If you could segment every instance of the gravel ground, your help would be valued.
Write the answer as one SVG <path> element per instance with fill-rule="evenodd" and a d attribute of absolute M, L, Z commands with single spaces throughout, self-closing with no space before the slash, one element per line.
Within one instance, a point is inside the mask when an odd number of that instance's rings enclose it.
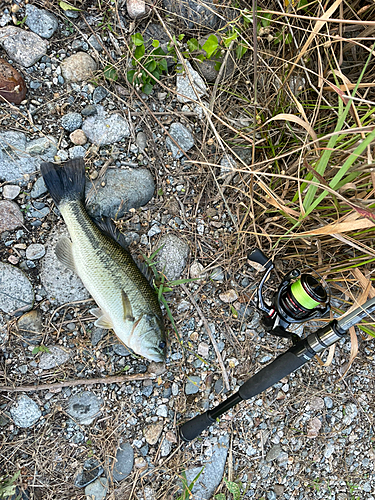
<path fill-rule="evenodd" d="M 27 4 L 14 12 L 20 20 L 27 14 L 26 26 L 14 27 L 9 6 L 2 11 L 0 34 L 1 55 L 23 75 L 28 91 L 21 104 L 0 103 L 0 385 L 14 388 L 0 393 L 0 471 L 22 471 L 18 485 L 26 499 L 177 499 L 184 471 L 189 484 L 204 467 L 192 491 L 194 500 L 208 499 L 221 492 L 230 498 L 224 479 L 238 483 L 242 497 L 263 500 L 290 499 L 375 500 L 373 403 L 375 363 L 371 340 L 359 336 L 359 354 L 343 379 L 350 355 L 350 341 L 337 344 L 333 363 L 326 367 L 314 361 L 253 400 L 240 404 L 188 446 L 180 441 L 177 432 L 178 424 L 224 400 L 252 375 L 289 346 L 288 341 L 267 335 L 248 301 L 261 277 L 246 261 L 246 247 L 236 261 L 232 255 L 237 228 L 235 215 L 229 214 L 210 173 L 199 164 L 199 152 L 204 139 L 205 115 L 190 105 L 196 84 L 203 99 L 211 93 L 209 85 L 197 72 L 169 77 L 171 89 L 177 88 L 178 95 L 156 86 L 151 96 L 130 94 L 129 88 L 102 78 L 102 49 L 121 59 L 110 32 L 98 29 L 100 45 L 88 26 L 96 26 L 103 16 L 93 11 L 85 22 Z M 43 160 L 63 160 L 84 155 L 86 159 L 88 209 L 91 214 L 112 216 L 126 235 L 133 254 L 152 254 L 159 246 L 158 265 L 169 279 L 200 278 L 166 295 L 183 345 L 179 342 L 165 314 L 169 338 L 168 357 L 164 367 L 133 356 L 109 333 L 94 326 L 89 310 L 94 305 L 78 278 L 57 261 L 53 251 L 57 239 L 67 230 L 40 177 L 39 166 Z M 232 157 L 213 156 L 219 186 L 236 165 Z M 212 339 L 219 350 L 230 385 L 226 388 Z M 128 33 L 133 22 L 125 11 L 120 19 Z M 103 383 L 97 379 L 129 376 L 128 380 Z M 206 13 L 207 27 L 215 29 L 216 17 Z M 287 272 L 294 263 L 282 262 L 277 270 Z M 193 10 L 189 23 L 198 22 Z M 17 51 L 19 36 L 23 41 Z"/>

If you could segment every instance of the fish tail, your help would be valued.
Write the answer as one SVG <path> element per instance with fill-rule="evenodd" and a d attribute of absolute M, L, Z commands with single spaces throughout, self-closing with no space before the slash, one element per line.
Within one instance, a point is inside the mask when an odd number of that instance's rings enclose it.
<path fill-rule="evenodd" d="M 85 187 L 85 166 L 83 158 L 75 158 L 67 161 L 61 164 L 59 164 L 48 162 L 43 162 L 40 167 L 43 178 L 47 188 L 53 200 L 57 206 L 68 201 L 84 201 Z"/>

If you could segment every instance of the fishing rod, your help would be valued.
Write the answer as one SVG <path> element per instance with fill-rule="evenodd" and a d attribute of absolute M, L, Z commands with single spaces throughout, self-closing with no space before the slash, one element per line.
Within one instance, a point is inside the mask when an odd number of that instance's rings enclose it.
<path fill-rule="evenodd" d="M 327 285 L 321 277 L 294 269 L 283 278 L 278 290 L 273 297 L 270 305 L 267 305 L 262 296 L 262 288 L 274 265 L 258 248 L 248 255 L 248 259 L 264 266 L 266 273 L 260 284 L 254 304 L 263 314 L 263 322 L 270 333 L 293 340 L 293 345 L 287 350 L 245 382 L 236 393 L 214 408 L 198 415 L 180 426 L 179 431 L 180 437 L 187 442 L 193 440 L 216 421 L 216 419 L 242 401 L 247 400 L 261 393 L 308 362 L 315 356 L 344 337 L 350 328 L 375 311 L 375 298 L 371 299 L 348 314 L 332 321 L 302 339 L 286 330 L 293 323 L 301 323 L 324 315 L 330 308 L 329 302 L 330 294 Z"/>

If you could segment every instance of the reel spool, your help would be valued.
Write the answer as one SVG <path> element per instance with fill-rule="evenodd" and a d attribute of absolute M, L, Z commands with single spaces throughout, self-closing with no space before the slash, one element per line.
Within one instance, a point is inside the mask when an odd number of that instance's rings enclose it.
<path fill-rule="evenodd" d="M 293 334 L 286 329 L 293 323 L 301 323 L 324 316 L 330 310 L 330 291 L 327 284 L 321 276 L 312 269 L 312 274 L 306 272 L 302 273 L 298 268 L 294 269 L 285 276 L 279 286 L 278 290 L 271 300 L 271 305 L 267 305 L 264 300 L 262 292 L 264 284 L 274 267 L 273 263 L 268 259 L 262 251 L 256 249 L 248 254 L 248 259 L 265 267 L 266 271 L 258 288 L 255 304 L 258 309 L 264 313 L 263 318 L 263 322 L 266 328 L 270 333 L 287 338 L 291 337 Z"/>

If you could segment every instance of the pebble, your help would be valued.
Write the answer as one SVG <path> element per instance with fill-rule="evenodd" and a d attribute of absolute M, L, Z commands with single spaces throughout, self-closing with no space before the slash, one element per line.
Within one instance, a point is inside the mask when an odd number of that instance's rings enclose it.
<path fill-rule="evenodd" d="M 117 343 L 113 345 L 113 350 L 115 353 L 116 354 L 123 357 L 128 356 L 132 353 L 126 348 L 124 344 L 121 343 Z"/>
<path fill-rule="evenodd" d="M 38 367 L 42 370 L 48 370 L 54 368 L 63 364 L 70 359 L 70 354 L 67 350 L 62 348 L 58 346 L 48 346 L 49 352 L 45 352 L 41 355 Z"/>
<path fill-rule="evenodd" d="M 220 172 L 221 176 L 234 172 L 237 167 L 237 165 L 236 161 L 233 157 L 229 155 L 225 155 L 221 160 L 220 162 L 221 168 Z"/>
<path fill-rule="evenodd" d="M 93 93 L 92 99 L 93 99 L 94 104 L 98 104 L 99 103 L 107 97 L 108 93 L 108 92 L 103 86 L 100 86 L 96 87 Z"/>
<path fill-rule="evenodd" d="M 91 80 L 94 72 L 97 68 L 96 62 L 94 60 L 91 56 L 84 52 L 77 52 L 77 53 L 65 59 L 61 64 L 61 72 L 64 79 L 68 82 L 78 82 Z"/>
<path fill-rule="evenodd" d="M 324 408 L 324 402 L 323 398 L 319 397 L 313 397 L 310 402 L 310 408 L 314 410 L 320 410 Z"/>
<path fill-rule="evenodd" d="M 145 16 L 146 12 L 146 5 L 144 0 L 127 0 L 127 9 L 129 16 L 133 19 L 141 18 L 141 17 Z"/>
<path fill-rule="evenodd" d="M 90 194 L 92 186 L 88 183 L 86 185 L 86 197 L 88 201 L 87 209 L 91 216 L 105 216 L 113 218 L 121 217 L 132 208 L 138 208 L 148 203 L 154 194 L 155 186 L 154 179 L 150 171 L 144 168 L 123 170 L 111 169 L 107 171 L 104 179 L 105 187 L 101 185 L 103 180 L 94 181 L 94 192 Z"/>
<path fill-rule="evenodd" d="M 209 354 L 209 350 L 210 348 L 208 344 L 203 342 L 202 342 L 200 343 L 199 343 L 197 352 L 198 352 L 199 355 L 206 358 Z"/>
<path fill-rule="evenodd" d="M 14 314 L 16 312 L 31 310 L 34 302 L 34 293 L 32 285 L 26 275 L 18 268 L 8 264 L 0 262 L 0 294 L 1 298 L 0 305 L 0 310 L 6 313 Z"/>
<path fill-rule="evenodd" d="M 320 419 L 316 417 L 315 417 L 311 419 L 310 419 L 307 425 L 307 437 L 311 438 L 315 438 L 317 437 L 322 426 L 322 423 Z"/>
<path fill-rule="evenodd" d="M 82 109 L 81 114 L 84 116 L 92 116 L 96 114 L 97 114 L 97 109 L 95 105 L 91 105 L 91 104 Z"/>
<path fill-rule="evenodd" d="M 149 425 L 145 427 L 144 432 L 144 436 L 146 440 L 147 443 L 151 445 L 155 445 L 157 442 L 162 432 L 163 428 L 163 422 L 159 421 L 157 422 Z"/>
<path fill-rule="evenodd" d="M 198 72 L 193 69 L 189 61 L 185 61 L 187 68 L 189 72 L 190 78 L 186 74 L 183 66 L 179 65 L 181 70 L 183 70 L 183 72 L 177 74 L 176 80 L 176 84 L 177 98 L 179 102 L 185 103 L 191 101 L 197 101 L 198 99 L 197 95 L 200 97 L 207 93 L 207 88 L 204 79 L 200 76 Z M 190 79 L 193 82 L 193 86 L 190 82 Z"/>
<path fill-rule="evenodd" d="M 271 448 L 268 452 L 266 456 L 266 461 L 269 462 L 278 459 L 282 451 L 281 446 L 277 444 Z"/>
<path fill-rule="evenodd" d="M 81 114 L 80 114 L 76 112 L 69 112 L 62 117 L 60 122 L 62 127 L 68 132 L 72 132 L 80 128 L 83 120 Z"/>
<path fill-rule="evenodd" d="M 332 398 L 331 398 L 327 396 L 325 397 L 324 398 L 324 402 L 327 409 L 332 409 L 333 407 L 333 402 Z"/>
<path fill-rule="evenodd" d="M 227 458 L 229 443 L 229 435 L 218 437 L 218 442 L 212 446 L 212 453 L 207 462 L 203 463 L 204 467 L 202 472 L 202 466 L 195 467 L 187 470 L 186 475 L 187 484 L 191 485 L 201 471 L 199 476 L 191 490 L 193 498 L 198 500 L 210 500 L 215 491 L 222 479 Z"/>
<path fill-rule="evenodd" d="M 160 453 L 162 457 L 165 457 L 169 455 L 171 451 L 172 447 L 171 442 L 170 442 L 166 439 L 164 439 L 161 445 L 160 449 Z"/>
<path fill-rule="evenodd" d="M 186 395 L 189 395 L 198 393 L 199 391 L 201 381 L 200 377 L 193 375 L 190 376 L 189 375 L 185 386 L 185 391 Z"/>
<path fill-rule="evenodd" d="M 84 157 L 86 150 L 81 146 L 75 146 L 69 149 L 69 158 L 71 159 Z"/>
<path fill-rule="evenodd" d="M 28 246 L 26 250 L 26 258 L 30 260 L 37 260 L 41 258 L 45 255 L 45 248 L 43 244 L 41 244 L 36 243 Z"/>
<path fill-rule="evenodd" d="M 100 477 L 93 482 L 89 484 L 85 487 L 85 494 L 87 500 L 104 500 L 106 496 L 109 485 L 108 479 L 104 477 Z"/>
<path fill-rule="evenodd" d="M 41 282 L 47 293 L 47 297 L 53 305 L 60 305 L 68 302 L 81 301 L 89 298 L 90 296 L 79 277 L 74 273 L 66 268 L 57 258 L 54 250 L 57 242 L 62 236 L 68 236 L 68 231 L 64 228 L 55 228 L 50 234 L 45 244 L 46 250 L 46 254 L 42 261 L 42 267 L 40 275 Z"/>
<path fill-rule="evenodd" d="M 25 81 L 21 74 L 12 66 L 5 60 L 0 58 L 0 96 L 4 97 L 7 101 L 18 105 L 24 100 L 26 95 L 27 89 Z"/>
<path fill-rule="evenodd" d="M 88 42 L 93 48 L 99 52 L 101 52 L 103 49 L 102 44 L 103 46 L 103 41 L 101 37 L 101 36 L 95 33 L 96 34 L 92 34 L 88 39 Z"/>
<path fill-rule="evenodd" d="M 41 37 L 50 39 L 58 27 L 58 22 L 55 16 L 51 13 L 45 10 L 39 9 L 33 5 L 29 4 L 26 4 L 26 25 L 35 33 Z"/>
<path fill-rule="evenodd" d="M 0 233 L 7 231 L 11 231 L 22 225 L 24 221 L 23 215 L 18 205 L 14 202 L 6 200 L 0 200 Z"/>
<path fill-rule="evenodd" d="M 0 29 L 0 44 L 7 53 L 8 57 L 22 66 L 27 68 L 34 65 L 36 62 L 46 54 L 48 46 L 48 42 L 32 32 L 13 26 L 7 26 Z"/>
<path fill-rule="evenodd" d="M 156 411 L 156 413 L 157 415 L 162 417 L 167 418 L 168 414 L 168 409 L 166 405 L 159 405 Z"/>
<path fill-rule="evenodd" d="M 212 272 L 210 276 L 211 279 L 215 281 L 221 282 L 224 281 L 225 277 L 225 275 L 224 270 L 220 267 L 216 267 Z"/>
<path fill-rule="evenodd" d="M 23 340 L 29 344 L 38 345 L 41 343 L 43 335 L 42 334 L 42 312 L 38 309 L 34 309 L 24 314 L 18 319 L 17 324 L 18 330 Z"/>
<path fill-rule="evenodd" d="M 103 467 L 101 466 L 96 458 L 90 458 L 85 461 L 83 467 L 82 471 L 78 473 L 74 482 L 75 486 L 79 488 L 83 488 L 97 479 L 104 471 Z"/>
<path fill-rule="evenodd" d="M 87 140 L 87 138 L 85 134 L 82 129 L 77 129 L 71 133 L 69 137 L 71 142 L 76 145 L 82 146 L 82 145 L 86 144 Z"/>
<path fill-rule="evenodd" d="M 3 197 L 7 199 L 12 200 L 16 198 L 19 195 L 21 187 L 17 185 L 12 185 L 8 184 L 8 185 L 3 186 Z"/>
<path fill-rule="evenodd" d="M 238 298 L 238 296 L 235 290 L 231 289 L 230 290 L 220 293 L 219 296 L 220 300 L 225 303 L 231 303 L 235 302 Z"/>
<path fill-rule="evenodd" d="M 114 480 L 119 482 L 129 476 L 132 470 L 134 462 L 134 452 L 132 446 L 128 443 L 122 443 L 117 450 L 113 469 L 112 476 Z"/>
<path fill-rule="evenodd" d="M 10 414 L 16 426 L 23 428 L 28 428 L 33 426 L 40 418 L 42 414 L 36 402 L 27 396 L 23 395 L 17 398 L 17 403 L 10 408 Z"/>
<path fill-rule="evenodd" d="M 175 280 L 179 279 L 187 263 L 190 251 L 188 244 L 184 241 L 171 233 L 169 233 L 162 237 L 158 245 L 161 249 L 157 255 L 157 268 L 159 271 L 164 273 L 169 280 Z"/>
<path fill-rule="evenodd" d="M 145 133 L 141 131 L 137 133 L 136 140 L 136 144 L 140 151 L 144 151 L 146 149 L 147 145 L 147 137 Z"/>
<path fill-rule="evenodd" d="M 109 115 L 102 112 L 88 117 L 84 122 L 82 128 L 88 139 L 93 143 L 99 146 L 116 143 L 120 141 L 124 138 L 130 136 L 130 131 L 127 120 L 117 113 Z"/>
<path fill-rule="evenodd" d="M 173 158 L 179 159 L 184 156 L 183 152 L 187 152 L 193 147 L 195 143 L 194 138 L 192 134 L 185 126 L 178 122 L 175 122 L 171 124 L 169 131 L 170 136 L 176 141 L 180 148 L 178 148 L 174 142 L 167 136 L 166 142 L 166 146 L 171 150 Z"/>
<path fill-rule="evenodd" d="M 73 420 L 82 425 L 90 425 L 94 420 L 101 412 L 102 400 L 90 391 L 84 391 L 70 397 L 68 404 L 67 413 L 71 416 Z"/>

